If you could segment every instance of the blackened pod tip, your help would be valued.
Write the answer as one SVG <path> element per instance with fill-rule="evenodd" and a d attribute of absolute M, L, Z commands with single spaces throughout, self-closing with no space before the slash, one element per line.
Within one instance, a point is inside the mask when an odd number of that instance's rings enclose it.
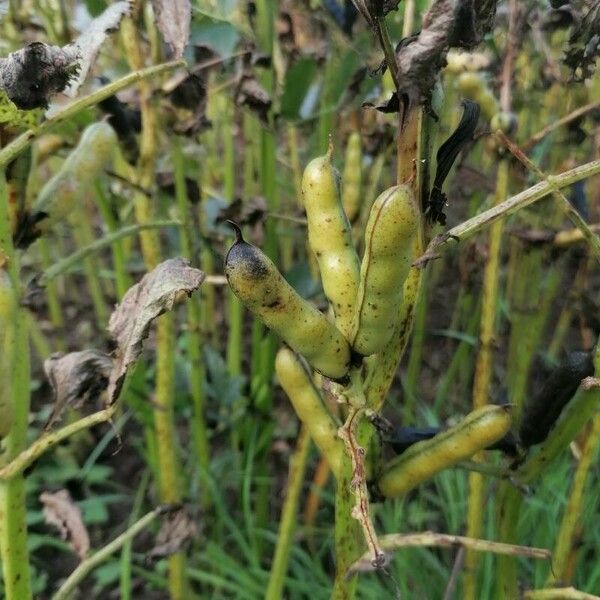
<path fill-rule="evenodd" d="M 235 243 L 241 243 L 245 242 L 240 226 L 238 224 L 231 220 L 226 220 L 226 223 L 230 225 L 234 230 L 235 236 Z"/>

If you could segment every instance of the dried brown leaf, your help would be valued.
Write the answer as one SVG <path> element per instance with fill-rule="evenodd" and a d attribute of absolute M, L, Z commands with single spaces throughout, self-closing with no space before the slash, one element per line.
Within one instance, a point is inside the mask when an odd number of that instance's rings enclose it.
<path fill-rule="evenodd" d="M 162 35 L 164 40 L 171 48 L 175 58 L 181 58 L 188 41 L 190 31 L 191 11 L 191 5 L 189 0 L 152 0 L 152 4 L 155 15 L 157 25 Z"/>
<path fill-rule="evenodd" d="M 151 549 L 148 554 L 148 559 L 155 560 L 174 554 L 183 548 L 187 542 L 196 536 L 198 531 L 195 523 L 191 519 L 183 507 L 169 513 L 164 518 L 163 524 L 157 536 L 154 548 Z"/>
<path fill-rule="evenodd" d="M 63 48 L 52 46 L 39 42 L 34 42 L 0 60 L 0 86 L 6 93 L 8 97 L 20 110 L 31 110 L 37 108 L 46 108 L 51 97 L 64 90 L 79 70 L 79 50 L 73 46 L 67 46 Z"/>
<path fill-rule="evenodd" d="M 45 522 L 58 528 L 62 539 L 66 540 L 82 561 L 85 558 L 90 548 L 90 542 L 87 530 L 82 520 L 80 509 L 74 503 L 68 491 L 63 489 L 53 493 L 49 492 L 43 492 L 38 499 L 44 504 L 43 513 L 45 518 Z"/>
<path fill-rule="evenodd" d="M 239 106 L 246 106 L 256 114 L 262 122 L 268 123 L 268 112 L 272 104 L 272 100 L 267 92 L 251 74 L 244 74 L 241 78 L 235 94 L 235 103 Z"/>
<path fill-rule="evenodd" d="M 472 48 L 482 40 L 485 33 L 491 29 L 495 15 L 496 0 L 477 1 L 473 0 L 436 0 L 423 19 L 423 27 L 420 33 L 402 41 L 396 50 L 397 69 L 400 86 L 399 94 L 408 98 L 410 106 L 428 100 L 439 70 L 444 66 L 449 47 Z"/>
<path fill-rule="evenodd" d="M 184 295 L 189 295 L 199 287 L 206 276 L 201 270 L 190 267 L 188 261 L 181 258 L 173 258 L 165 261 L 143 277 L 141 281 L 130 288 L 111 316 L 108 327 L 110 334 L 117 343 L 115 365 L 110 377 L 108 399 L 109 403 L 114 402 L 118 395 L 124 378 L 130 365 L 135 362 L 141 352 L 143 340 L 147 337 L 152 321 L 161 314 L 172 309 L 175 303 Z"/>
<path fill-rule="evenodd" d="M 78 54 L 79 64 L 79 71 L 77 76 L 70 84 L 65 93 L 70 96 L 75 96 L 79 88 L 85 80 L 94 61 L 103 43 L 105 42 L 107 35 L 117 29 L 123 17 L 129 14 L 131 9 L 131 2 L 128 0 L 123 0 L 110 5 L 96 18 L 89 25 L 74 42 L 64 49 L 71 48 Z"/>
<path fill-rule="evenodd" d="M 60 353 L 52 354 L 44 363 L 44 369 L 54 393 L 54 407 L 44 429 L 49 429 L 60 417 L 65 408 L 70 405 L 80 404 L 98 395 L 106 388 L 113 365 L 112 358 L 100 351 L 90 349 L 64 355 Z"/>

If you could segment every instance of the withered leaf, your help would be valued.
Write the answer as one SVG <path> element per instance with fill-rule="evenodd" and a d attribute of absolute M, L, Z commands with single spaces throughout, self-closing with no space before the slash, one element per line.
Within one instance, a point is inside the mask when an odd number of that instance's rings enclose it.
<path fill-rule="evenodd" d="M 197 534 L 197 526 L 182 506 L 178 509 L 170 512 L 165 515 L 161 528 L 156 538 L 155 545 L 149 552 L 147 556 L 149 560 L 156 560 L 174 554 L 183 548 L 188 541 L 194 538 Z"/>
<path fill-rule="evenodd" d="M 70 82 L 77 74 L 79 67 L 79 52 L 77 48 L 71 45 L 62 48 L 45 44 L 40 42 L 34 42 L 12 53 L 8 57 L 0 59 L 0 86 L 6 93 L 8 97 L 20 110 L 31 110 L 37 108 L 46 108 L 51 97 L 65 89 Z"/>
<path fill-rule="evenodd" d="M 113 365 L 113 361 L 111 357 L 97 350 L 90 349 L 82 351 L 69 353 L 65 355 L 58 353 L 51 355 L 44 363 L 44 369 L 54 393 L 54 406 L 51 414 L 44 428 L 49 429 L 60 417 L 65 408 L 70 405 L 80 404 L 99 395 L 107 387 L 108 381 Z"/>
<path fill-rule="evenodd" d="M 268 120 L 268 112 L 272 103 L 270 96 L 267 92 L 252 75 L 244 74 L 241 78 L 235 94 L 235 104 L 242 106 L 246 106 L 251 110 L 256 113 L 260 120 L 266 123 Z"/>
<path fill-rule="evenodd" d="M 87 530 L 82 520 L 80 509 L 74 503 L 68 491 L 63 489 L 53 493 L 49 492 L 43 492 L 39 498 L 44 506 L 43 511 L 45 522 L 58 528 L 62 539 L 66 540 L 82 561 L 86 556 L 90 548 L 90 542 Z"/>
<path fill-rule="evenodd" d="M 600 55 L 600 3 L 593 0 L 581 0 L 571 2 L 569 7 L 574 23 L 569 39 L 564 61 L 572 70 L 574 80 L 581 81 L 591 77 L 595 70 L 597 60 Z"/>
<path fill-rule="evenodd" d="M 129 367 L 141 353 L 143 340 L 147 337 L 151 323 L 157 317 L 172 308 L 182 295 L 189 295 L 199 287 L 206 276 L 201 270 L 190 267 L 188 261 L 181 258 L 173 258 L 163 262 L 128 290 L 120 304 L 111 315 L 108 327 L 109 332 L 117 344 L 115 363 L 109 382 L 108 400 L 110 404 L 117 399 L 125 376 Z"/>
<path fill-rule="evenodd" d="M 385 114 L 394 113 L 399 112 L 400 105 L 397 93 L 393 92 L 390 98 L 386 101 L 378 104 L 374 104 L 370 102 L 365 102 L 362 104 L 363 108 L 372 108 L 377 110 Z"/>
<path fill-rule="evenodd" d="M 482 40 L 484 34 L 491 29 L 495 15 L 496 0 L 487 0 L 480 2 L 473 0 L 436 0 L 423 19 L 423 27 L 420 33 L 402 41 L 396 49 L 398 76 L 400 83 L 400 96 L 407 96 L 410 105 L 428 101 L 433 86 L 439 70 L 444 66 L 446 54 L 450 47 L 472 48 Z"/>
<path fill-rule="evenodd" d="M 75 96 L 79 88 L 85 80 L 107 35 L 117 29 L 123 17 L 129 14 L 131 7 L 131 1 L 123 0 L 110 5 L 96 18 L 90 24 L 73 43 L 64 48 L 71 48 L 78 54 L 79 69 L 77 77 L 72 80 L 65 93 L 70 96 Z"/>
<path fill-rule="evenodd" d="M 157 25 L 165 41 L 171 48 L 175 58 L 181 58 L 188 41 L 190 31 L 191 11 L 191 5 L 189 0 L 152 0 L 152 4 L 155 15 Z"/>

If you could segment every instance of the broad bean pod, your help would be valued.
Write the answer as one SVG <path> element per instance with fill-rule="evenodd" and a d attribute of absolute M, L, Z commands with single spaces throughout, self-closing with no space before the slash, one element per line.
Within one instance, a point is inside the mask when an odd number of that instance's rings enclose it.
<path fill-rule="evenodd" d="M 115 132 L 108 123 L 101 121 L 88 126 L 82 134 L 77 146 L 68 156 L 57 173 L 43 186 L 26 220 L 20 224 L 15 238 L 18 245 L 26 246 L 68 215 L 76 203 L 108 163 L 118 142 Z"/>
<path fill-rule="evenodd" d="M 343 208 L 340 196 L 339 175 L 331 163 L 332 146 L 325 156 L 311 160 L 303 173 L 302 184 L 303 201 L 308 223 L 308 236 L 309 244 L 317 260 L 325 294 L 334 310 L 336 324 L 347 338 L 350 334 L 359 279 L 360 263 L 352 241 L 350 224 Z"/>
<path fill-rule="evenodd" d="M 348 372 L 350 361 L 350 347 L 345 337 L 335 325 L 324 315 L 295 291 L 284 278 L 271 260 L 258 248 L 244 241 L 239 227 L 232 223 L 236 232 L 236 240 L 226 255 L 225 264 L 225 273 L 231 289 L 250 311 L 263 321 L 265 325 L 275 332 L 294 350 L 303 356 L 313 368 L 329 378 L 337 380 L 344 378 Z"/>
<path fill-rule="evenodd" d="M 509 407 L 503 406 L 488 405 L 472 412 L 456 425 L 430 439 L 416 443 L 403 453 L 387 464 L 377 483 L 378 490 L 384 497 L 395 497 L 403 495 L 442 470 L 450 467 L 497 442 L 507 434 L 511 426 L 511 415 Z"/>
<path fill-rule="evenodd" d="M 338 426 L 324 404 L 321 395 L 314 384 L 309 373 L 295 353 L 287 347 L 282 347 L 277 353 L 275 367 L 279 381 L 291 402 L 298 417 L 307 427 L 314 442 L 328 462 L 333 472 L 337 476 L 340 468 L 342 453 L 344 452 L 343 443 L 337 434 Z"/>
<path fill-rule="evenodd" d="M 418 231 L 420 214 L 412 192 L 408 186 L 400 185 L 384 191 L 375 201 L 371 209 L 365 235 L 365 249 L 360 272 L 360 281 L 353 321 L 351 341 L 354 350 L 365 357 L 381 350 L 390 339 L 398 321 L 403 294 L 403 285 L 411 266 L 414 241 Z"/>

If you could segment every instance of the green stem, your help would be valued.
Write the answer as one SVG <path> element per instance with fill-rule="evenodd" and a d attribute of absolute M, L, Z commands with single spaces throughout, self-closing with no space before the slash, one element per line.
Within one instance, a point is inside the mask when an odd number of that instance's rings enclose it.
<path fill-rule="evenodd" d="M 79 584 L 98 566 L 107 560 L 110 556 L 123 547 L 124 544 L 132 539 L 152 522 L 157 517 L 165 512 L 165 507 L 158 507 L 141 518 L 115 539 L 83 561 L 78 566 L 61 586 L 57 592 L 52 596 L 52 600 L 68 600 L 76 590 Z"/>
<path fill-rule="evenodd" d="M 548 176 L 546 181 L 541 182 L 533 186 L 495 206 L 473 217 L 450 229 L 445 233 L 433 239 L 429 245 L 424 258 L 430 259 L 446 244 L 449 239 L 457 238 L 461 240 L 467 238 L 485 228 L 500 219 L 508 216 L 528 206 L 552 193 L 557 189 L 561 189 L 569 186 L 576 182 L 600 173 L 600 160 L 596 160 L 574 168 L 557 175 Z"/>
<path fill-rule="evenodd" d="M 204 379 L 205 375 L 202 354 L 202 340 L 200 331 L 201 319 L 200 308 L 196 298 L 192 298 L 187 305 L 188 328 L 187 337 L 187 351 L 190 368 L 190 385 L 193 407 L 193 419 L 191 428 L 198 462 L 203 474 L 208 473 L 210 462 L 210 454 L 207 429 L 204 413 L 205 394 L 204 385 Z M 182 225 L 180 231 L 181 249 L 184 256 L 194 263 L 195 257 L 193 242 L 194 231 L 190 215 L 190 208 L 186 192 L 185 177 L 185 167 L 180 138 L 176 137 L 173 142 L 172 155 L 174 174 L 175 192 L 179 215 Z"/>
<path fill-rule="evenodd" d="M 30 399 L 30 364 L 26 309 L 19 307 L 21 291 L 19 279 L 19 263 L 12 242 L 8 209 L 8 200 L 5 174 L 3 169 L 0 173 L 0 257 L 7 262 L 8 271 L 14 292 L 14 321 L 8 335 L 12 335 L 12 342 L 6 345 L 12 352 L 2 352 L 0 369 L 0 373 L 11 373 L 10 381 L 4 383 L 10 391 L 12 426 L 4 441 L 4 451 L 0 459 L 0 464 L 4 466 L 25 450 L 27 443 L 27 433 Z M 29 559 L 27 544 L 26 494 L 24 477 L 20 474 L 9 481 L 0 481 L 0 554 L 3 572 L 4 592 L 7 600 L 26 600 L 31 598 L 31 589 Z"/>
<path fill-rule="evenodd" d="M 162 229 L 168 227 L 180 227 L 182 222 L 173 220 L 158 220 L 160 221 L 149 222 L 141 224 L 127 226 L 112 232 L 101 238 L 80 249 L 68 256 L 55 263 L 49 268 L 43 272 L 41 279 L 41 283 L 45 284 L 60 275 L 85 258 L 111 245 L 115 242 L 127 237 L 135 235 L 143 231 L 155 229 Z"/>
<path fill-rule="evenodd" d="M 287 486 L 284 500 L 274 556 L 271 567 L 269 581 L 265 595 L 265 600 L 278 600 L 283 597 L 285 578 L 288 568 L 290 552 L 292 547 L 298 509 L 299 498 L 304 480 L 307 459 L 310 447 L 310 436 L 307 428 L 303 424 L 298 437 L 294 454 L 290 461 L 290 465 Z"/>
<path fill-rule="evenodd" d="M 17 137 L 0 150 L 0 168 L 3 168 L 11 162 L 37 138 L 48 132 L 58 124 L 70 120 L 81 111 L 94 105 L 128 87 L 179 67 L 184 67 L 186 63 L 182 60 L 178 60 L 137 70 L 111 83 L 104 86 L 87 96 L 79 98 L 71 103 L 35 128 L 27 131 Z"/>
<path fill-rule="evenodd" d="M 574 540 L 577 527 L 580 522 L 583 511 L 584 493 L 592 462 L 595 458 L 600 441 L 600 413 L 593 418 L 591 428 L 586 437 L 574 476 L 571 492 L 563 513 L 563 517 L 554 548 L 552 569 L 547 584 L 552 585 L 558 582 L 568 583 L 567 572 L 568 563 L 572 552 L 575 548 Z"/>
<path fill-rule="evenodd" d="M 132 540 L 131 538 L 123 544 L 120 560 L 121 566 L 120 584 L 119 586 L 120 596 L 120 600 L 131 600 L 131 580 Z M 133 527 L 139 517 L 149 481 L 149 471 L 144 471 L 134 499 L 132 510 L 128 524 L 128 529 Z"/>
<path fill-rule="evenodd" d="M 111 241 L 112 261 L 115 274 L 116 286 L 116 296 L 118 300 L 122 299 L 125 294 L 131 285 L 131 281 L 126 268 L 126 255 L 124 245 L 120 238 L 117 237 Z M 119 223 L 112 211 L 111 205 L 102 185 L 98 182 L 95 189 L 96 189 L 95 199 L 100 213 L 111 235 L 119 231 Z"/>

